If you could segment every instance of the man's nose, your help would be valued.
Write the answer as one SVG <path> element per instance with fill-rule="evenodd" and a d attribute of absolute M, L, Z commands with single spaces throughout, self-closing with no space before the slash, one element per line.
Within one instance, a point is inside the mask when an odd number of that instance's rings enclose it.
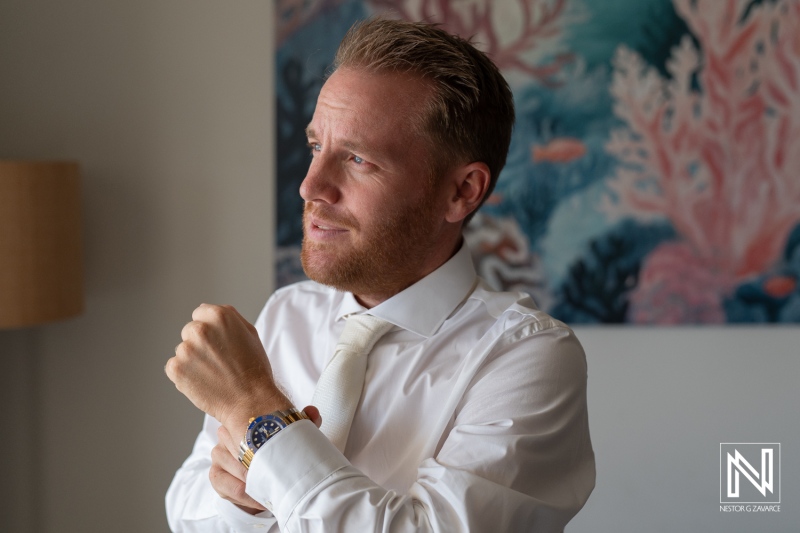
<path fill-rule="evenodd" d="M 338 186 L 338 174 L 340 170 L 332 159 L 321 154 L 318 154 L 313 158 L 308 171 L 299 189 L 301 196 L 305 202 L 315 201 L 319 201 L 331 204 L 335 203 L 339 200 L 340 192 Z"/>

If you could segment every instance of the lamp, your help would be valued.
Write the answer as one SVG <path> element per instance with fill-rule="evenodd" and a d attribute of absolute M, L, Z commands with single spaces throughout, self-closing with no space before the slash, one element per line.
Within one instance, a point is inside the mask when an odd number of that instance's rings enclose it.
<path fill-rule="evenodd" d="M 19 328 L 71 317 L 80 314 L 84 308 L 82 250 L 80 208 L 80 174 L 77 162 L 0 161 L 0 328 Z"/>

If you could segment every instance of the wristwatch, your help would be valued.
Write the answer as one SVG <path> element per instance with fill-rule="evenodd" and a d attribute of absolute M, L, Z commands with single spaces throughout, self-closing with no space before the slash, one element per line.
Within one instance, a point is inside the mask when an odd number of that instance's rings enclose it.
<path fill-rule="evenodd" d="M 240 444 L 239 460 L 248 470 L 255 452 L 276 434 L 290 424 L 303 419 L 310 419 L 305 413 L 294 408 L 291 408 L 285 411 L 278 411 L 250 419 L 245 435 Z"/>

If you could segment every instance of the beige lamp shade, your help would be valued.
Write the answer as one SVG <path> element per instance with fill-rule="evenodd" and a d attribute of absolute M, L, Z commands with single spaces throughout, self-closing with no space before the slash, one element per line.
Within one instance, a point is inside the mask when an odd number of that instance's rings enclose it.
<path fill-rule="evenodd" d="M 72 162 L 0 161 L 0 328 L 15 328 L 29 326 L 75 316 L 83 311 L 84 303 L 80 203 L 80 176 L 78 163 Z"/>

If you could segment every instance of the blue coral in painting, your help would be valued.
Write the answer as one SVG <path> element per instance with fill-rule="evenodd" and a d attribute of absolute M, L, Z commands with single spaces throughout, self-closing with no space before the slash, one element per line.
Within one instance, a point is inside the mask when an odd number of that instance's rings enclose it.
<path fill-rule="evenodd" d="M 794 229 L 788 238 L 782 260 L 774 270 L 739 285 L 732 296 L 725 301 L 725 309 L 728 321 L 736 323 L 747 323 L 762 322 L 783 323 L 800 322 L 800 223 Z"/>
<path fill-rule="evenodd" d="M 630 292 L 637 284 L 643 258 L 658 244 L 674 238 L 675 232 L 669 224 L 643 224 L 627 219 L 600 238 L 591 241 L 583 256 L 573 263 L 566 278 L 559 291 L 558 301 L 551 312 L 556 318 L 572 323 L 622 323 L 627 321 Z"/>

